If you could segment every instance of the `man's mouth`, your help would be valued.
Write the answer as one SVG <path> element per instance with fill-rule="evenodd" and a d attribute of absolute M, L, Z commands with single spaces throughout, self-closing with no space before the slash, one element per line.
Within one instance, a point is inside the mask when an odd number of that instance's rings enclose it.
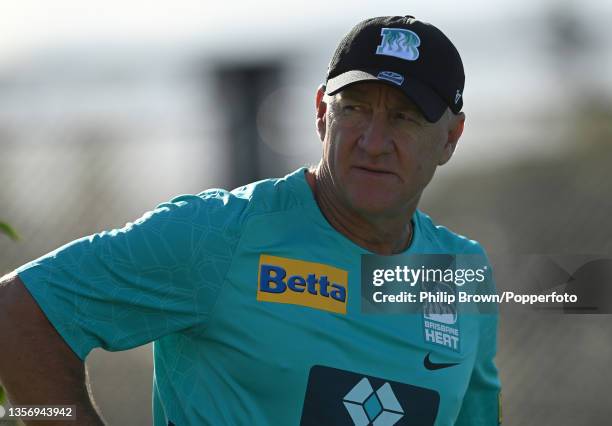
<path fill-rule="evenodd" d="M 382 176 L 387 175 L 391 176 L 395 176 L 396 174 L 388 170 L 380 168 L 368 166 L 354 166 L 353 168 L 358 170 L 358 171 L 374 175 L 378 175 Z"/>

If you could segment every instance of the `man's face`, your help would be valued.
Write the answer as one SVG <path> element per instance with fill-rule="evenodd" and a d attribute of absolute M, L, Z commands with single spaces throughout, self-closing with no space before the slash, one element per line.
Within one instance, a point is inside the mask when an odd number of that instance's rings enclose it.
<path fill-rule="evenodd" d="M 397 215 L 415 208 L 422 192 L 432 178 L 437 166 L 446 163 L 450 158 L 463 128 L 463 113 L 455 116 L 448 109 L 437 123 L 428 122 L 417 107 L 398 89 L 378 82 L 365 82 L 352 85 L 333 96 L 324 96 L 320 89 L 317 98 L 317 126 L 323 145 L 323 166 L 331 178 L 334 195 L 350 208 L 362 214 Z"/>

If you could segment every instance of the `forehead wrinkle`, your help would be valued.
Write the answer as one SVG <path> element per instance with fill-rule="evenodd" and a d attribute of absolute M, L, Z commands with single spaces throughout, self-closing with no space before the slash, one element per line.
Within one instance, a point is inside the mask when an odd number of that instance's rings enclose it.
<path fill-rule="evenodd" d="M 338 93 L 337 92 L 336 98 L 339 98 L 341 100 L 345 99 L 361 101 L 367 101 L 368 97 L 366 92 L 349 87 L 349 88 L 345 89 Z"/>
<path fill-rule="evenodd" d="M 375 104 L 376 105 L 383 106 L 387 109 L 392 110 L 409 110 L 420 111 L 416 104 L 403 93 L 394 88 L 384 84 L 375 84 L 369 83 L 370 88 L 360 87 L 357 85 L 349 87 L 338 93 L 341 100 L 346 99 Z M 376 95 L 372 96 L 375 90 Z"/>

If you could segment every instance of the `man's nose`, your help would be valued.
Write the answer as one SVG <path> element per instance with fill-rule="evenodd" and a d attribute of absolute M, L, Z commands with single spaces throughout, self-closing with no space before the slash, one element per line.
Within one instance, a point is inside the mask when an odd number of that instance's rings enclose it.
<path fill-rule="evenodd" d="M 364 131 L 359 140 L 358 146 L 371 156 L 377 156 L 389 153 L 393 150 L 393 145 L 388 120 L 386 114 L 382 113 L 374 113 L 364 129 Z"/>

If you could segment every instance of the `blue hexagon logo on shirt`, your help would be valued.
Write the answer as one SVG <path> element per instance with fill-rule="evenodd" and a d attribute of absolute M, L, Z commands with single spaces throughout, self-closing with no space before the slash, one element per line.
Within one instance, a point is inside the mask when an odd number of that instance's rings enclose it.
<path fill-rule="evenodd" d="M 386 382 L 375 391 L 368 379 L 364 377 L 344 396 L 343 402 L 355 426 L 391 426 L 397 423 L 404 415 L 404 411 L 393 391 L 390 384 Z"/>

